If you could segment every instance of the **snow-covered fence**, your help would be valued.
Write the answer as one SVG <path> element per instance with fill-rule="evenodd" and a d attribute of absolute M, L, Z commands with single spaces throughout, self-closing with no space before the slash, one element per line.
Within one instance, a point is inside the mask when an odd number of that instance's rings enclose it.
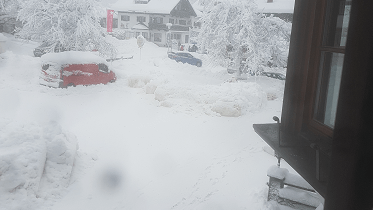
<path fill-rule="evenodd" d="M 296 209 L 303 210 L 315 210 L 321 203 L 322 198 L 316 193 L 312 186 L 307 183 L 303 178 L 297 175 L 289 173 L 287 169 L 281 168 L 277 166 L 272 166 L 267 170 L 267 175 L 269 178 L 268 187 L 269 185 L 268 197 L 268 201 L 273 200 L 277 202 L 282 205 L 289 206 Z"/>

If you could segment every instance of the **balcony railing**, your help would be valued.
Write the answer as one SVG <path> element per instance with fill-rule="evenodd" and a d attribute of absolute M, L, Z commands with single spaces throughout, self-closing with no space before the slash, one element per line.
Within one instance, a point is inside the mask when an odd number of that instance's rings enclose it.
<path fill-rule="evenodd" d="M 155 29 L 159 30 L 163 30 L 168 31 L 168 26 L 167 28 L 166 24 L 154 23 L 150 23 L 149 21 L 149 29 L 151 30 Z M 170 29 L 172 31 L 189 31 L 189 26 L 173 25 L 172 25 Z"/>

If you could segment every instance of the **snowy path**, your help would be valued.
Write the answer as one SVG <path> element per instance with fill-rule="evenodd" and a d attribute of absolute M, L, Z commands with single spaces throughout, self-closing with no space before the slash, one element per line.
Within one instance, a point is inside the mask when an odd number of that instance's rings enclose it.
<path fill-rule="evenodd" d="M 256 82 L 266 91 L 272 92 L 278 95 L 278 99 L 268 102 L 265 106 L 236 117 L 223 117 L 206 110 L 212 107 L 210 103 L 197 101 L 201 98 L 220 93 L 227 88 L 240 88 L 235 86 L 221 86 L 230 76 L 222 69 L 217 69 L 207 65 L 201 68 L 175 62 L 167 58 L 166 49 L 151 45 L 143 50 L 141 61 L 137 55 L 134 45 L 123 45 L 123 53 L 134 52 L 134 59 L 130 60 L 115 61 L 111 65 L 119 79 L 113 84 L 63 89 L 48 88 L 38 85 L 39 58 L 30 57 L 28 52 L 21 54 L 16 47 L 15 52 L 8 52 L 0 62 L 0 97 L 5 100 L 1 103 L 0 124 L 10 120 L 26 123 L 36 123 L 41 124 L 52 120 L 77 136 L 79 148 L 69 188 L 61 192 L 62 198 L 58 197 L 45 199 L 45 204 L 39 203 L 35 209 L 69 210 L 138 209 L 202 209 L 274 209 L 267 201 L 266 170 L 272 165 L 276 163 L 276 159 L 261 149 L 265 144 L 253 130 L 252 124 L 270 122 L 273 115 L 280 116 L 283 82 L 269 78 L 258 78 Z M 146 83 L 151 80 L 157 81 L 156 86 L 173 88 L 172 108 L 155 99 L 155 94 L 147 94 Z M 19 209 L 29 209 L 27 202 Z M 20 57 L 23 62 L 16 62 Z M 32 46 L 25 49 L 31 50 Z"/>

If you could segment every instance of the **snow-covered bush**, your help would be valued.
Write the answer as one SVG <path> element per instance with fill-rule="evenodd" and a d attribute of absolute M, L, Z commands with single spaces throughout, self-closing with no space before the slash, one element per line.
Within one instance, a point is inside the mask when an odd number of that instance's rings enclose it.
<path fill-rule="evenodd" d="M 112 32 L 108 32 L 108 34 L 120 40 L 126 40 L 124 39 L 128 38 L 130 37 L 126 37 L 126 31 L 122 29 L 114 28 Z"/>
<path fill-rule="evenodd" d="M 200 46 L 201 49 L 206 49 L 216 62 L 227 65 L 229 61 L 233 60 L 236 64 L 240 64 L 243 60 L 249 70 L 256 72 L 261 71 L 261 66 L 269 64 L 275 66 L 285 66 L 287 62 L 287 53 L 289 44 L 291 28 L 291 24 L 272 16 L 267 17 L 258 11 L 257 6 L 254 0 L 240 1 L 242 0 L 214 0 L 205 5 L 203 14 L 201 19 L 202 27 L 199 34 Z"/>
<path fill-rule="evenodd" d="M 60 45 L 64 48 L 68 50 L 84 51 L 91 50 L 97 50 L 102 54 L 107 56 L 114 57 L 116 53 L 115 47 L 111 44 L 105 41 L 105 31 L 100 25 L 101 11 L 102 9 L 99 3 L 99 0 L 51 0 L 47 1 L 41 0 L 29 0 L 26 2 L 22 3 L 22 8 L 18 14 L 18 19 L 23 22 L 24 25 L 17 34 L 21 37 L 29 39 L 38 40 L 44 42 L 51 43 L 50 50 L 54 49 L 56 45 Z"/>

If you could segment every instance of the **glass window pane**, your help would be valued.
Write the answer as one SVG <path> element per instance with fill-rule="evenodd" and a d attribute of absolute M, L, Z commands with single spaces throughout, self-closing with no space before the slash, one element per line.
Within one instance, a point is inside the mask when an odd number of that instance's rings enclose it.
<path fill-rule="evenodd" d="M 343 47 L 346 43 L 349 20 L 351 4 L 351 0 L 328 0 L 328 8 L 329 15 L 326 20 L 325 29 L 324 46 Z"/>
<path fill-rule="evenodd" d="M 316 106 L 314 118 L 318 121 L 332 128 L 334 128 L 335 119 L 337 107 L 341 79 L 343 66 L 344 54 L 340 53 L 323 52 L 321 62 L 319 76 L 316 102 Z"/>

